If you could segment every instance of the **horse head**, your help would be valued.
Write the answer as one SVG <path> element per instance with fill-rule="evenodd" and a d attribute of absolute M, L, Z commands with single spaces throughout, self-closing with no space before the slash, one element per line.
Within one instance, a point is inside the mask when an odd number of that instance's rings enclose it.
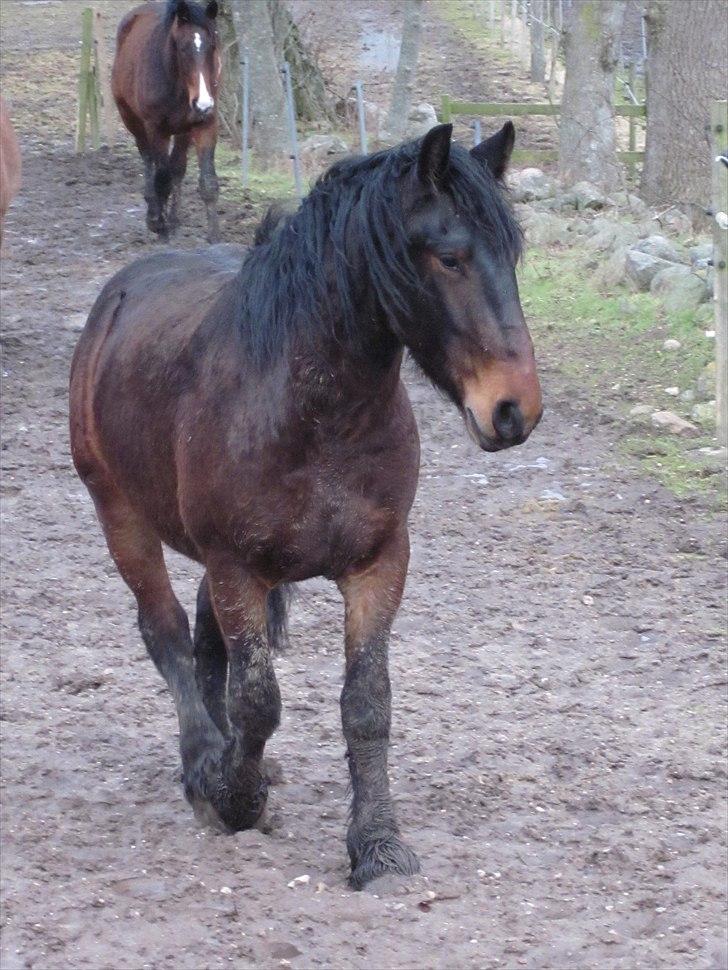
<path fill-rule="evenodd" d="M 214 112 L 221 69 L 221 65 L 215 21 L 218 13 L 218 0 L 211 0 L 205 6 L 188 0 L 168 0 L 167 19 L 170 38 L 175 52 L 177 73 L 188 94 L 190 110 L 202 121 Z"/>

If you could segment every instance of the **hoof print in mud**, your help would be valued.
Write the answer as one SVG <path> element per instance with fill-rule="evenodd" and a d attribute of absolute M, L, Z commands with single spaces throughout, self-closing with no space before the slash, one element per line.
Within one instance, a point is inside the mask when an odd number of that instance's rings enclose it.
<path fill-rule="evenodd" d="M 420 870 L 420 864 L 416 854 L 396 836 L 365 844 L 357 854 L 348 882 L 352 889 L 360 890 L 371 881 L 379 877 L 390 874 L 408 876 L 417 874 Z"/>

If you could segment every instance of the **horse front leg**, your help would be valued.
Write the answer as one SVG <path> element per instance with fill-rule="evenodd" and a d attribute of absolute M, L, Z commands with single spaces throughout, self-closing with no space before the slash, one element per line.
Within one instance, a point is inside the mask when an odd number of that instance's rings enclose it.
<path fill-rule="evenodd" d="M 273 667 L 267 632 L 267 607 L 268 587 L 247 572 L 233 557 L 218 556 L 207 562 L 210 593 L 227 652 L 227 676 L 226 709 L 229 733 L 218 785 L 212 800 L 215 810 L 228 828 L 238 830 L 252 827 L 262 814 L 267 800 L 267 781 L 260 769 L 265 743 L 279 724 L 281 708 L 280 694 Z"/>
<path fill-rule="evenodd" d="M 215 169 L 214 159 L 217 135 L 217 119 L 201 128 L 193 128 L 193 138 L 198 159 L 199 175 L 198 189 L 206 208 L 208 231 L 208 241 L 212 243 L 218 242 L 220 238 L 219 221 L 217 210 L 217 202 L 219 194 L 219 183 Z"/>
<path fill-rule="evenodd" d="M 148 136 L 148 146 L 143 156 L 145 168 L 145 180 L 144 195 L 147 206 L 147 227 L 164 241 L 168 239 L 169 232 L 166 209 L 172 183 L 169 152 L 170 139 L 154 134 Z"/>
<path fill-rule="evenodd" d="M 169 159 L 169 164 L 171 179 L 171 198 L 169 206 L 168 223 L 170 233 L 174 235 L 179 225 L 179 212 L 182 182 L 186 173 L 187 163 L 187 157 L 191 139 L 189 133 L 182 133 L 174 136 L 173 147 Z"/>
<path fill-rule="evenodd" d="M 409 539 L 404 527 L 365 569 L 345 575 L 337 582 L 345 600 L 346 667 L 345 682 L 341 697 L 341 712 L 353 792 L 352 815 L 347 837 L 347 843 L 352 869 L 349 881 L 353 888 L 360 889 L 369 881 L 388 872 L 410 875 L 420 870 L 417 857 L 400 839 L 390 792 L 387 766 L 391 713 L 391 694 L 388 667 L 388 645 L 391 626 L 400 603 L 405 581 L 409 556 Z"/>

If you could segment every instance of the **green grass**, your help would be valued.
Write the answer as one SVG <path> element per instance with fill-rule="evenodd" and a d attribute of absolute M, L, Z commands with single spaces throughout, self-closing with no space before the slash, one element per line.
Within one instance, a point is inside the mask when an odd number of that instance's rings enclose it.
<path fill-rule="evenodd" d="M 502 46 L 500 40 L 500 25 L 497 21 L 494 31 L 490 30 L 487 15 L 482 14 L 478 16 L 471 5 L 463 0 L 441 0 L 436 5 L 438 16 L 449 24 L 479 52 L 487 54 L 490 60 L 506 64 L 511 63 L 511 56 Z"/>
<path fill-rule="evenodd" d="M 590 280 L 593 270 L 573 251 L 560 252 L 536 250 L 529 253 L 520 274 L 521 299 L 537 347 L 579 391 L 594 399 L 594 407 L 611 413 L 630 432 L 622 439 L 621 450 L 678 495 L 698 494 L 713 495 L 719 504 L 721 490 L 709 466 L 690 453 L 715 443 L 708 428 L 697 438 L 681 439 L 659 433 L 650 426 L 648 417 L 640 420 L 629 416 L 631 405 L 638 403 L 673 411 L 689 419 L 692 405 L 665 394 L 665 387 L 692 388 L 703 367 L 713 358 L 714 344 L 705 338 L 703 327 L 696 324 L 692 312 L 668 315 L 649 294 L 634 294 L 619 286 L 607 294 L 600 292 Z M 662 344 L 666 338 L 678 339 L 682 345 L 678 351 L 665 351 Z"/>

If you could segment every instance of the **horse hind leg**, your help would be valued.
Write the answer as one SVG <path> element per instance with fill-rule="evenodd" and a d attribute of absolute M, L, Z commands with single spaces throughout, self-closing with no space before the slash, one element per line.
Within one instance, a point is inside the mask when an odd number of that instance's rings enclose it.
<path fill-rule="evenodd" d="M 187 616 L 173 592 L 164 560 L 161 543 L 155 532 L 128 504 L 125 498 L 114 490 L 96 488 L 92 493 L 110 552 L 121 575 L 137 599 L 139 627 L 150 657 L 165 680 L 173 696 L 179 721 L 179 738 L 185 793 L 200 821 L 220 825 L 217 816 L 210 809 L 210 795 L 216 787 L 224 746 L 224 739 L 206 709 L 195 682 L 192 644 Z"/>

